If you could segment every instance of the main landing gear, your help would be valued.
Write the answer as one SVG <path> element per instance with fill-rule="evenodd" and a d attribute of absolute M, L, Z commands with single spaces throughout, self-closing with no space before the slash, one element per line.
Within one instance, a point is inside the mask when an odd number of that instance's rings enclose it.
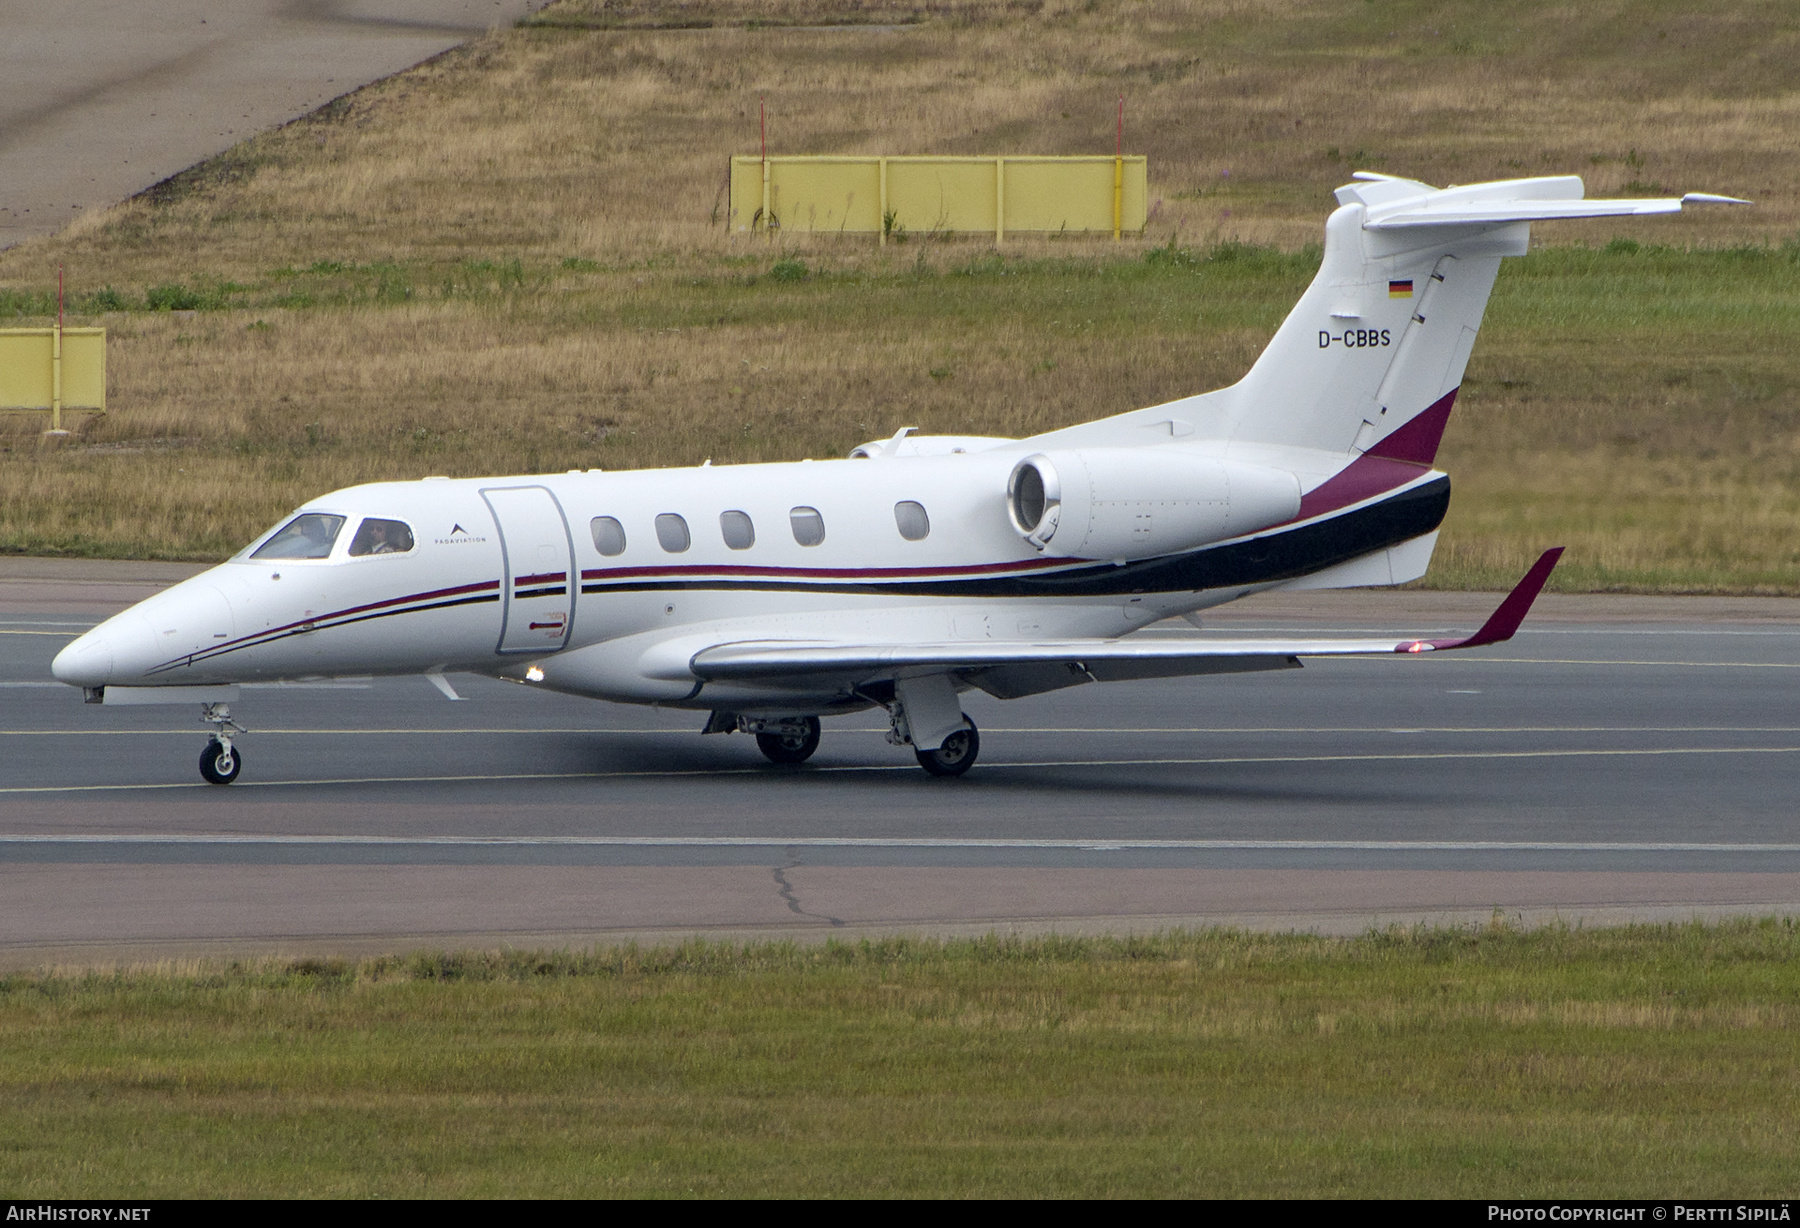
<path fill-rule="evenodd" d="M 214 726 L 214 731 L 200 757 L 199 768 L 202 776 L 209 784 L 226 785 L 237 779 L 242 766 L 242 756 L 233 745 L 233 736 L 248 732 L 231 719 L 227 703 L 204 704 L 200 721 Z"/>
<path fill-rule="evenodd" d="M 889 743 L 911 746 L 922 769 L 935 776 L 956 777 L 966 773 L 979 755 L 979 734 L 975 725 L 962 710 L 956 686 L 948 674 L 897 679 L 892 704 L 886 704 L 890 718 Z"/>
<path fill-rule="evenodd" d="M 979 733 L 973 722 L 969 721 L 966 728 L 951 733 L 937 749 L 929 750 L 914 748 L 915 755 L 921 767 L 934 776 L 959 776 L 967 771 L 975 762 L 979 752 Z"/>
<path fill-rule="evenodd" d="M 755 735 L 759 750 L 772 762 L 778 764 L 800 764 L 812 756 L 820 744 L 822 730 L 819 718 L 814 715 L 802 718 L 760 722 L 768 728 L 756 730 Z"/>
<path fill-rule="evenodd" d="M 961 710 L 955 692 L 947 679 L 928 681 L 922 685 L 905 685 L 894 701 L 881 703 L 890 716 L 889 743 L 911 748 L 921 768 L 936 777 L 962 776 L 977 761 L 980 745 L 978 728 Z M 714 712 L 702 732 L 708 734 L 742 732 L 754 734 L 760 752 L 773 764 L 798 765 L 810 759 L 820 744 L 822 726 L 818 717 L 752 717 L 721 710 Z"/>
<path fill-rule="evenodd" d="M 708 734 L 743 732 L 753 734 L 762 753 L 773 763 L 787 765 L 803 764 L 816 751 L 821 739 L 821 723 L 817 716 L 760 718 L 720 710 L 713 712 L 702 732 Z"/>

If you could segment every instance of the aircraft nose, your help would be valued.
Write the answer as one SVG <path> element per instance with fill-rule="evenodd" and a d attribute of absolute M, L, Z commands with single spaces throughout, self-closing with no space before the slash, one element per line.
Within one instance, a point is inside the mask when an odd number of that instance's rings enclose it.
<path fill-rule="evenodd" d="M 90 630 L 66 646 L 52 661 L 52 674 L 57 680 L 73 686 L 96 687 L 133 681 L 154 663 L 155 636 L 146 620 L 137 611 L 127 611 Z"/>
<path fill-rule="evenodd" d="M 108 636 L 101 634 L 101 628 L 95 628 L 77 638 L 61 650 L 52 662 L 52 674 L 58 681 L 71 685 L 85 687 L 105 686 L 110 680 L 113 664 L 112 647 Z"/>

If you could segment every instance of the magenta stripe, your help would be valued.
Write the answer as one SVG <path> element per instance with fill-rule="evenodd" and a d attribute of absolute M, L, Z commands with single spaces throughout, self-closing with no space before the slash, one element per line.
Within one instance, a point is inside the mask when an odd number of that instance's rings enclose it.
<path fill-rule="evenodd" d="M 1459 389 L 1453 389 L 1437 401 L 1391 433 L 1368 450 L 1370 456 L 1428 466 L 1434 461 Z"/>
<path fill-rule="evenodd" d="M 1295 522 L 1307 520 L 1342 509 L 1409 484 L 1430 472 L 1458 390 L 1454 389 L 1359 456 L 1338 473 L 1304 495 Z"/>
<path fill-rule="evenodd" d="M 1293 523 L 1318 517 L 1397 489 L 1429 473 L 1429 467 L 1365 454 L 1359 457 L 1343 470 L 1302 497 L 1299 511 Z"/>

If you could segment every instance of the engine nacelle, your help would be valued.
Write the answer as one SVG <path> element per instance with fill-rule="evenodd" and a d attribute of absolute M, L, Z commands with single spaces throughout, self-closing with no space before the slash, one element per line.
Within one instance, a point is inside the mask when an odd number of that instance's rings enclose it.
<path fill-rule="evenodd" d="M 1171 553 L 1250 533 L 1294 518 L 1300 507 L 1299 479 L 1288 471 L 1157 448 L 1139 448 L 1099 448 L 1041 453 L 1025 458 L 1012 470 L 1007 491 L 1009 512 L 1015 529 L 1039 551 L 1053 544 L 1061 555 L 1098 559 L 1138 559 Z"/>

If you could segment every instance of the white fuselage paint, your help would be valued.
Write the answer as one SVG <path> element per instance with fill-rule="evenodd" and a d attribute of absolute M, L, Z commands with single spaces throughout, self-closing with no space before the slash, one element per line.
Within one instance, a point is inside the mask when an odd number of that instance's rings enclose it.
<path fill-rule="evenodd" d="M 614 700 L 748 711 L 827 707 L 847 700 L 835 686 L 700 686 L 686 664 L 698 649 L 728 640 L 1026 640 L 1120 636 L 1152 620 L 1233 599 L 1245 589 L 1044 597 L 951 596 L 891 590 L 894 585 L 1043 573 L 1095 561 L 1038 552 L 1023 540 L 1006 515 L 1006 479 L 1028 444 L 955 455 L 371 484 L 335 492 L 298 509 L 346 517 L 330 557 L 316 560 L 251 558 L 261 539 L 232 560 L 157 595 L 84 635 L 59 658 L 57 677 L 87 687 L 204 685 L 338 675 L 469 671 L 532 681 L 552 689 Z M 406 522 L 417 543 L 408 553 L 348 556 L 353 529 L 366 516 Z M 625 550 L 609 558 L 598 551 L 590 526 L 595 517 L 614 517 L 624 529 Z M 924 507 L 931 529 L 920 541 L 903 538 L 894 508 L 903 501 Z M 826 532 L 816 545 L 800 545 L 789 519 L 795 507 L 816 509 Z M 726 511 L 748 515 L 755 541 L 746 549 L 728 548 L 720 521 Z M 673 553 L 659 541 L 656 519 L 681 515 L 691 544 Z"/>

